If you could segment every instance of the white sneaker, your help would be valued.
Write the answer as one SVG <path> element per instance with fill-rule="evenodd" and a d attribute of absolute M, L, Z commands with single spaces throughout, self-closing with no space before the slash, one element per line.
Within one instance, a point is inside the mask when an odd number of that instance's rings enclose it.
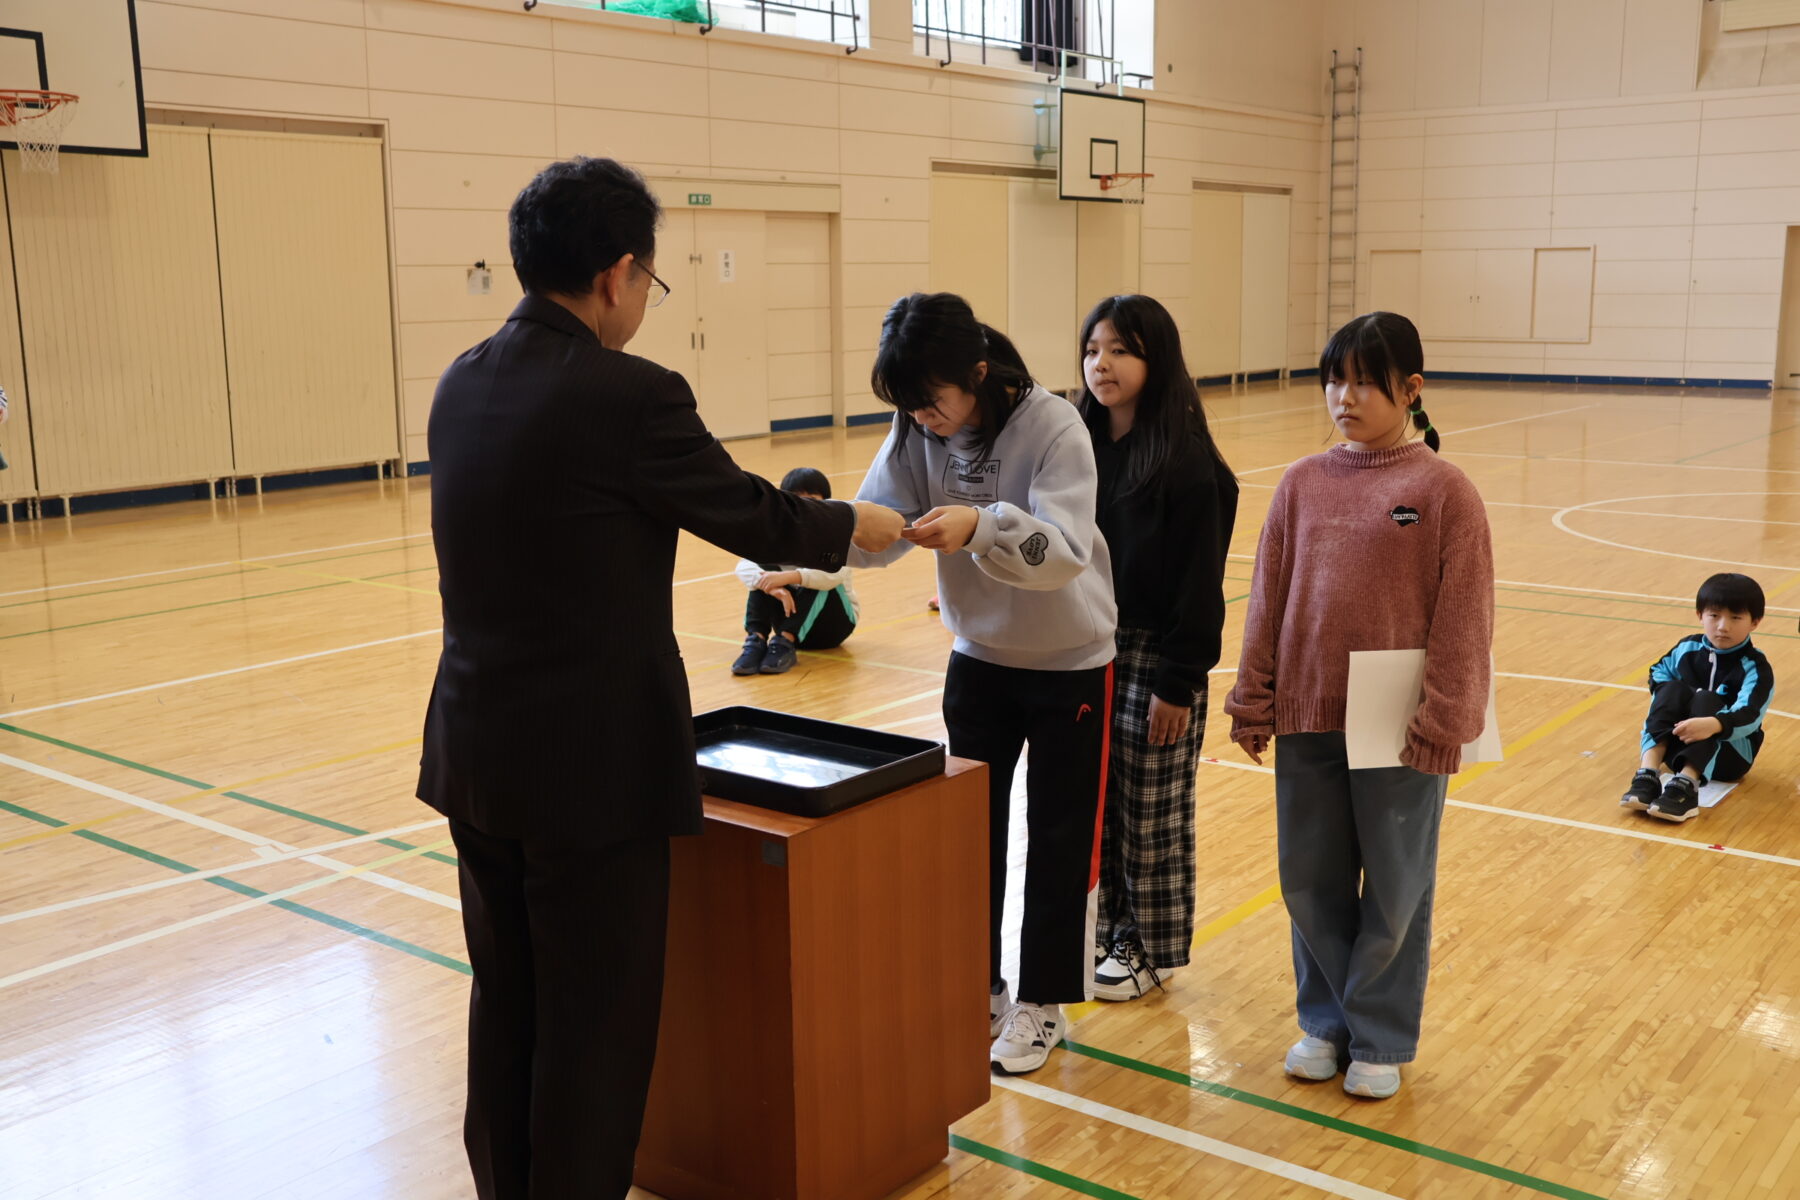
<path fill-rule="evenodd" d="M 990 991 L 990 1038 L 999 1038 L 1007 1017 L 1014 1007 L 1011 996 L 1009 984 L 1003 981 L 997 991 Z"/>
<path fill-rule="evenodd" d="M 1321 1038 L 1306 1036 L 1289 1049 L 1284 1062 L 1284 1068 L 1287 1074 L 1299 1078 L 1314 1081 L 1329 1080 L 1338 1074 L 1338 1049 L 1333 1043 Z"/>
<path fill-rule="evenodd" d="M 1149 986 L 1161 987 L 1163 982 L 1178 969 L 1158 970 L 1150 965 L 1135 945 L 1121 941 L 1095 968 L 1093 991 L 1094 999 L 1112 1001 L 1129 1001 L 1142 996 Z"/>
<path fill-rule="evenodd" d="M 990 1050 L 990 1063 L 1008 1074 L 1022 1074 L 1035 1070 L 1044 1064 L 1052 1048 L 1062 1040 L 1064 1021 L 1060 1005 L 1043 1005 L 1021 1002 L 1009 1014 L 1003 1030 L 993 1043 Z"/>
<path fill-rule="evenodd" d="M 1343 1088 L 1348 1095 L 1373 1099 L 1386 1099 L 1396 1094 L 1401 1085 L 1401 1074 L 1398 1066 L 1393 1064 L 1379 1064 L 1356 1061 L 1351 1063 L 1345 1072 Z"/>

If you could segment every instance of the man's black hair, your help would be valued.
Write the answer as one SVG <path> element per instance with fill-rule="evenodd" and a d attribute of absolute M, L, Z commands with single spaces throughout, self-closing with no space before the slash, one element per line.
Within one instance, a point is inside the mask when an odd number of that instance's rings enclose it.
<path fill-rule="evenodd" d="M 509 212 L 509 241 L 514 270 L 526 293 L 584 295 L 591 291 L 594 277 L 629 253 L 640 263 L 655 257 L 655 231 L 661 216 L 660 204 L 638 172 L 612 159 L 581 156 L 546 166 L 518 195 Z"/>

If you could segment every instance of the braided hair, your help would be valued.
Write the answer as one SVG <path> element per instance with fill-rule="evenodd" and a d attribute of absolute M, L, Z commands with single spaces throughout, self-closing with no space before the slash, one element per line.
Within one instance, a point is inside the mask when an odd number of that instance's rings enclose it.
<path fill-rule="evenodd" d="M 1396 313 L 1377 311 L 1355 317 L 1332 335 L 1320 356 L 1321 387 L 1334 378 L 1343 378 L 1346 365 L 1353 361 L 1366 378 L 1373 380 L 1389 401 L 1398 400 L 1406 378 L 1423 373 L 1423 350 L 1418 332 L 1412 321 Z M 1411 402 L 1408 411 L 1414 428 L 1422 433 L 1426 445 L 1435 452 L 1440 448 L 1440 437 L 1425 410 L 1422 393 Z"/>

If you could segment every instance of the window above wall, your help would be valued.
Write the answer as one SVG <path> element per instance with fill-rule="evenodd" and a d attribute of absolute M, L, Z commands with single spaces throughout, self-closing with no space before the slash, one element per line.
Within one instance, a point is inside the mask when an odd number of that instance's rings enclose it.
<path fill-rule="evenodd" d="M 758 32 L 838 44 L 852 50 L 868 46 L 868 0 L 542 0 L 556 6 L 660 18 L 694 25 Z"/>
<path fill-rule="evenodd" d="M 915 50 L 943 61 L 977 61 L 993 65 L 1028 66 L 1043 72 L 1087 80 L 1104 85 L 1153 87 L 1155 0 L 912 0 Z"/>

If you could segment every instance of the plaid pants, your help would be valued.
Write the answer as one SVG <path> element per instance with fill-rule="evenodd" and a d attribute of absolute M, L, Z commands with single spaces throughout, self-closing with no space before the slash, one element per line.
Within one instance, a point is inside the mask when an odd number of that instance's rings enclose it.
<path fill-rule="evenodd" d="M 1204 686 L 1196 695 L 1186 733 L 1173 745 L 1153 746 L 1148 743 L 1148 710 L 1158 657 L 1158 636 L 1146 630 L 1118 629 L 1110 759 L 1102 834 L 1096 941 L 1110 948 L 1119 937 L 1136 942 L 1147 960 L 1159 970 L 1187 965 L 1193 932 L 1195 897 L 1195 779 L 1207 714 L 1207 691 Z"/>

